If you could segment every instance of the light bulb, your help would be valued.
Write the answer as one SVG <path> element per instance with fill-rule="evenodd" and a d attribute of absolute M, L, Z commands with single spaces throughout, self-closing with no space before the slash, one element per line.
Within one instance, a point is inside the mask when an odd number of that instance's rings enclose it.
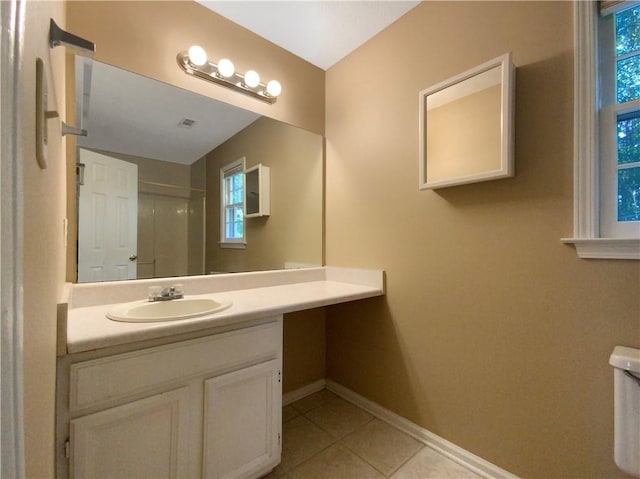
<path fill-rule="evenodd" d="M 260 82 L 260 78 L 258 73 L 256 71 L 250 70 L 245 73 L 244 78 L 244 84 L 250 88 L 254 88 L 258 86 Z"/>
<path fill-rule="evenodd" d="M 189 59 L 191 63 L 197 66 L 201 66 L 207 63 L 207 55 L 205 51 L 202 47 L 196 45 L 189 47 L 188 53 Z"/>
<path fill-rule="evenodd" d="M 223 58 L 218 63 L 217 68 L 218 72 L 222 77 L 229 78 L 233 76 L 235 71 L 234 65 L 229 59 Z"/>
<path fill-rule="evenodd" d="M 281 84 L 276 80 L 272 80 L 267 83 L 266 90 L 266 91 L 271 97 L 276 97 L 280 95 L 282 90 Z"/>

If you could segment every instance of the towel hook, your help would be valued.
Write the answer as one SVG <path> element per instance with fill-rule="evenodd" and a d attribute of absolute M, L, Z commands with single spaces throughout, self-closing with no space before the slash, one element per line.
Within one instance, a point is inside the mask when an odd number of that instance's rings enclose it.
<path fill-rule="evenodd" d="M 76 51 L 76 53 L 86 56 L 93 57 L 95 50 L 95 45 L 94 43 L 68 32 L 60 28 L 53 19 L 50 19 L 49 43 L 51 48 L 58 46 L 63 46 L 68 47 Z"/>

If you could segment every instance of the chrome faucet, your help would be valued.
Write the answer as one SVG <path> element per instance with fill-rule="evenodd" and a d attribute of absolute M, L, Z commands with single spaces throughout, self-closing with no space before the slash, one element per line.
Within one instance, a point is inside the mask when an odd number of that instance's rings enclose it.
<path fill-rule="evenodd" d="M 163 288 L 159 286 L 153 286 L 149 288 L 148 293 L 148 301 L 151 302 L 162 301 L 166 301 L 183 298 L 184 296 L 183 288 L 181 284 L 178 284 Z"/>

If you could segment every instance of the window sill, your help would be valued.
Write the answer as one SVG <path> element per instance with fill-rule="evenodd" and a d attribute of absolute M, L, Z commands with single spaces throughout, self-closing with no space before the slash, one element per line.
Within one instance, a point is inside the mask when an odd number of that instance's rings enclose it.
<path fill-rule="evenodd" d="M 232 249 L 245 249 L 246 247 L 246 243 L 236 243 L 220 242 L 219 244 L 221 248 Z"/>
<path fill-rule="evenodd" d="M 562 238 L 561 242 L 574 245 L 580 258 L 593 259 L 623 259 L 640 260 L 640 239 L 628 238 Z"/>

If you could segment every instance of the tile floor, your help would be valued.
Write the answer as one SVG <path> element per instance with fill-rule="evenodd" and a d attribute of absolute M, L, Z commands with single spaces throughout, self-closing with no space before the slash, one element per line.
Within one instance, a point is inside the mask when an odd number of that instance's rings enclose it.
<path fill-rule="evenodd" d="M 325 389 L 283 407 L 283 447 L 281 464 L 263 479 L 376 479 L 380 478 L 403 479 L 420 479 L 445 478 L 476 479 L 480 477 L 409 436 Z"/>

